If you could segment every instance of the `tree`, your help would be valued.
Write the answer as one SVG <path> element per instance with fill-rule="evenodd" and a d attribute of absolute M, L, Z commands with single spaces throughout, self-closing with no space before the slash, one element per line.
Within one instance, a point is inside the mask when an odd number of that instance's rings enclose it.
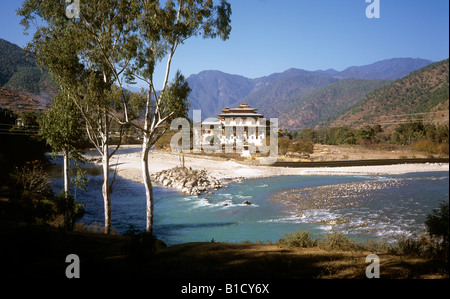
<path fill-rule="evenodd" d="M 40 63 L 46 65 L 50 72 L 64 90 L 68 92 L 80 110 L 85 120 L 89 138 L 103 157 L 104 181 L 102 190 L 105 204 L 105 232 L 109 232 L 110 224 L 110 194 L 111 190 L 108 175 L 109 155 L 109 129 L 113 120 L 122 125 L 130 125 L 140 130 L 143 136 L 142 155 L 142 169 L 147 201 L 147 231 L 153 234 L 153 195 L 148 166 L 148 154 L 151 147 L 169 128 L 171 119 L 186 115 L 188 87 L 183 76 L 178 71 L 173 82 L 169 82 L 172 59 L 179 45 L 183 44 L 189 38 L 200 35 L 206 38 L 214 38 L 218 36 L 226 41 L 231 30 L 230 24 L 231 6 L 227 1 L 221 0 L 219 5 L 214 5 L 213 0 L 167 0 L 163 6 L 157 0 L 96 0 L 80 2 L 80 18 L 68 20 L 61 5 L 55 5 L 54 0 L 26 0 L 18 14 L 24 17 L 21 23 L 28 27 L 30 22 L 35 16 L 41 17 L 50 26 L 38 28 L 33 43 L 34 51 Z M 132 98 L 123 88 L 123 82 L 132 83 L 136 78 L 145 82 L 149 88 L 143 96 L 144 124 L 133 120 L 140 105 L 133 105 Z M 153 79 L 155 67 L 165 57 L 167 57 L 166 70 L 162 88 L 157 92 Z M 135 102 L 139 103 L 139 96 Z"/>
<path fill-rule="evenodd" d="M 435 236 L 442 237 L 444 244 L 448 246 L 449 228 L 449 202 L 441 202 L 439 209 L 434 209 L 432 213 L 427 215 L 425 223 L 428 232 L 431 236 Z"/>
<path fill-rule="evenodd" d="M 79 143 L 83 136 L 82 125 L 82 118 L 78 109 L 68 95 L 61 92 L 55 96 L 49 109 L 42 114 L 38 119 L 39 125 L 39 135 L 43 137 L 52 149 L 52 155 L 54 158 L 57 154 L 62 153 L 64 161 L 64 198 L 66 207 L 73 206 L 66 202 L 71 200 L 71 196 L 69 189 L 69 160 L 82 161 L 82 154 L 79 148 Z M 65 217 L 65 224 L 66 228 L 71 228 L 72 213 L 71 209 L 65 209 L 64 213 Z"/>
<path fill-rule="evenodd" d="M 109 138 L 111 123 L 126 110 L 130 96 L 122 89 L 122 83 L 126 78 L 122 75 L 136 52 L 136 37 L 132 33 L 135 28 L 133 20 L 136 15 L 132 11 L 134 1 L 102 0 L 85 1 L 81 2 L 81 11 L 79 19 L 68 19 L 65 14 L 64 1 L 59 1 L 59 5 L 53 0 L 26 0 L 18 12 L 23 18 L 21 22 L 27 31 L 31 21 L 38 17 L 44 20 L 46 25 L 38 26 L 32 42 L 28 46 L 28 50 L 37 60 L 39 64 L 46 66 L 55 81 L 70 98 L 78 108 L 85 122 L 88 135 L 90 140 L 102 156 L 104 181 L 102 187 L 105 215 L 105 233 L 111 233 L 111 200 L 112 184 L 109 174 L 109 162 L 119 146 L 112 151 L 109 150 Z"/>
<path fill-rule="evenodd" d="M 178 71 L 173 82 L 169 83 L 172 59 L 178 47 L 191 37 L 200 36 L 204 38 L 214 38 L 218 36 L 223 40 L 228 39 L 231 29 L 231 6 L 226 0 L 221 0 L 219 5 L 214 5 L 213 0 L 168 0 L 163 7 L 158 1 L 141 0 L 133 2 L 138 12 L 137 23 L 138 50 L 136 59 L 132 65 L 127 71 L 127 75 L 130 80 L 139 79 L 145 82 L 148 87 L 145 102 L 144 125 L 126 120 L 141 131 L 143 139 L 142 148 L 142 175 L 146 193 L 147 211 L 147 218 L 146 229 L 148 233 L 153 234 L 153 190 L 150 178 L 148 160 L 149 150 L 169 128 L 171 119 L 185 116 L 188 108 L 187 97 L 190 90 L 183 76 Z M 162 87 L 158 93 L 154 82 L 154 67 L 166 57 L 166 69 Z"/>
<path fill-rule="evenodd" d="M 436 236 L 442 238 L 442 243 L 444 251 L 444 257 L 446 261 L 448 261 L 449 249 L 449 235 L 450 231 L 449 222 L 449 202 L 441 202 L 439 208 L 432 211 L 432 213 L 427 215 L 425 223 L 428 232 L 431 237 Z"/>

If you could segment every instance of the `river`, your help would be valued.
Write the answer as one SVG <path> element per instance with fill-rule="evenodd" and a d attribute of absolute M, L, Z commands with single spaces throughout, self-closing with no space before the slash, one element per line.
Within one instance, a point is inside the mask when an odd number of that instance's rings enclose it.
<path fill-rule="evenodd" d="M 410 235 L 426 230 L 424 224 L 427 215 L 443 201 L 449 202 L 449 172 L 434 172 L 376 177 L 366 176 L 286 176 L 247 180 L 230 184 L 223 189 L 214 191 L 214 194 L 203 194 L 199 196 L 188 196 L 175 191 L 156 186 L 154 190 L 155 202 L 155 235 L 169 245 L 191 242 L 217 241 L 222 242 L 242 242 L 247 241 L 276 242 L 283 234 L 299 230 L 310 230 L 314 235 L 335 230 L 357 239 L 391 239 L 403 234 Z M 112 202 L 112 226 L 122 234 L 131 228 L 145 230 L 145 195 L 143 185 L 118 177 L 113 185 Z M 87 191 L 77 190 L 77 201 L 86 204 L 86 214 L 78 221 L 87 224 L 95 222 L 103 223 L 102 176 L 98 169 L 92 168 L 89 172 L 89 187 Z M 59 176 L 59 166 L 56 165 L 52 185 L 55 192 L 61 192 L 63 181 Z M 243 204 L 247 199 L 251 204 Z"/>

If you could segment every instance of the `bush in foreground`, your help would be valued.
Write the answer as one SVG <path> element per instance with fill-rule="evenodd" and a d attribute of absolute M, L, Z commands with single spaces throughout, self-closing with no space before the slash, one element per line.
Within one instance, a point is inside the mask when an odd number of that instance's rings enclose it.
<path fill-rule="evenodd" d="M 328 234 L 321 235 L 317 238 L 315 238 L 310 231 L 297 231 L 295 232 L 287 233 L 280 238 L 278 242 L 279 246 L 284 247 L 312 248 L 316 248 L 328 250 L 352 250 L 363 249 L 363 245 L 356 241 L 348 238 L 341 233 L 335 232 Z"/>

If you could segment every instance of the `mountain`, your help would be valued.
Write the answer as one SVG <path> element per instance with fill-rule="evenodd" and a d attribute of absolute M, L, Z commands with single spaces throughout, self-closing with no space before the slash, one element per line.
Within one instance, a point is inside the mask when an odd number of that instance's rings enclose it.
<path fill-rule="evenodd" d="M 352 66 L 336 74 L 335 77 L 343 79 L 350 78 L 356 78 L 372 80 L 374 79 L 391 80 L 397 80 L 407 75 L 413 71 L 417 70 L 430 64 L 433 61 L 417 58 L 394 58 L 376 62 L 372 64 L 361 66 Z"/>
<path fill-rule="evenodd" d="M 217 71 L 203 71 L 198 74 L 190 76 L 187 81 L 192 90 L 188 100 L 191 102 L 191 110 L 201 110 L 203 119 L 210 117 L 215 117 L 220 111 L 226 107 L 238 106 L 242 101 L 246 101 L 253 107 L 258 108 L 260 112 L 269 117 L 277 117 L 285 108 L 293 103 L 300 97 L 307 96 L 321 86 L 325 86 L 338 80 L 330 76 L 308 71 L 295 69 L 291 69 L 281 73 L 276 73 L 269 76 L 255 79 L 251 79 L 236 75 L 232 75 Z"/>
<path fill-rule="evenodd" d="M 257 109 L 268 118 L 281 116 L 290 118 L 282 121 L 289 127 L 301 126 L 306 124 L 315 125 L 324 120 L 333 120 L 336 116 L 336 112 L 318 114 L 312 110 L 308 113 L 306 103 L 313 102 L 315 98 L 309 98 L 307 102 L 303 102 L 305 98 L 309 97 L 320 89 L 336 82 L 350 78 L 370 80 L 392 80 L 401 78 L 411 72 L 431 63 L 429 60 L 408 58 L 394 58 L 373 63 L 369 65 L 350 67 L 340 72 L 332 69 L 315 71 L 309 71 L 298 69 L 291 69 L 264 77 L 252 79 L 237 75 L 232 75 L 217 71 L 204 71 L 198 74 L 190 76 L 187 80 L 192 91 L 189 97 L 191 104 L 191 110 L 202 110 L 202 118 L 215 117 L 225 106 L 236 106 L 244 100 Z M 333 93 L 343 96 L 334 100 L 340 102 L 339 109 L 347 108 L 355 104 L 358 100 L 362 100 L 366 92 L 372 91 L 371 84 L 364 81 L 347 81 L 352 87 L 345 87 L 346 83 L 330 86 L 330 88 L 344 89 Z M 303 116 L 310 120 L 303 122 L 291 111 L 299 111 L 302 106 L 304 110 Z M 333 107 L 331 99 L 318 101 L 326 102 Z M 363 84 L 359 91 L 353 91 L 358 89 L 356 82 Z M 345 95 L 343 90 L 347 90 L 351 95 Z M 348 101 L 347 105 L 342 102 L 346 97 Z M 374 82 L 373 86 L 377 87 L 379 82 Z M 319 103 L 315 109 L 319 109 Z"/>
<path fill-rule="evenodd" d="M 267 117 L 279 117 L 280 114 L 300 99 L 309 95 L 315 91 L 320 87 L 326 86 L 339 80 L 328 75 L 324 75 L 319 73 L 296 69 L 291 69 L 279 74 L 274 74 L 268 77 L 258 79 L 257 82 L 258 89 L 254 91 L 243 99 L 252 106 L 259 109 L 259 111 Z"/>
<path fill-rule="evenodd" d="M 439 77 L 437 73 L 429 74 L 430 69 L 416 79 L 422 86 L 410 81 L 397 90 L 383 92 L 383 86 L 394 80 L 402 78 L 412 72 L 430 64 L 430 60 L 407 58 L 394 58 L 362 66 L 355 66 L 339 71 L 331 69 L 315 71 L 309 71 L 293 68 L 285 71 L 254 79 L 212 70 L 189 76 L 187 80 L 192 91 L 189 96 L 191 115 L 193 109 L 202 111 L 202 118 L 215 117 L 226 107 L 238 106 L 244 100 L 268 118 L 278 117 L 281 129 L 297 129 L 335 124 L 358 125 L 370 119 L 376 120 L 387 104 L 382 104 L 390 96 L 389 104 L 396 105 L 392 110 L 401 114 L 403 108 L 399 101 L 407 102 L 412 99 L 427 97 L 410 104 L 406 111 L 426 111 L 439 110 L 448 104 L 448 74 L 446 90 L 442 80 L 435 82 L 430 79 Z M 18 109 L 43 109 L 57 92 L 57 88 L 47 72 L 41 70 L 33 58 L 27 57 L 22 48 L 0 38 L 0 106 Z M 343 116 L 339 115 L 351 107 L 355 107 Z M 370 100 L 366 96 L 370 91 L 374 99 Z M 379 109 L 367 112 L 368 106 Z M 447 93 L 447 104 L 442 100 Z M 363 107 L 358 104 L 364 99 Z M 418 74 L 414 72 L 406 78 Z M 408 101 L 399 98 L 407 97 Z M 438 84 L 438 88 L 432 84 Z"/>
<path fill-rule="evenodd" d="M 358 103 L 352 108 L 340 116 L 337 120 L 332 123 L 333 126 L 345 126 L 358 127 L 368 124 L 380 124 L 388 127 L 403 122 L 411 120 L 423 119 L 424 121 L 448 123 L 449 95 L 449 59 L 431 64 L 419 70 L 413 72 L 407 76 L 372 92 L 365 96 L 363 100 Z"/>
<path fill-rule="evenodd" d="M 310 95 L 297 101 L 290 106 L 287 110 L 280 114 L 279 119 L 279 126 L 284 129 L 291 130 L 301 129 L 306 127 L 311 128 L 328 126 L 333 121 L 341 114 L 359 102 L 366 94 L 392 82 L 388 80 L 346 79 L 333 83 L 319 89 Z"/>
<path fill-rule="evenodd" d="M 5 107 L 10 108 L 14 111 L 32 111 L 41 109 L 45 108 L 40 104 L 40 102 L 34 99 L 24 95 L 19 94 L 10 90 L 6 89 L 0 87 L 0 107 Z"/>
<path fill-rule="evenodd" d="M 189 100 L 191 104 L 191 110 L 201 110 L 203 119 L 210 117 L 215 117 L 223 109 L 228 106 L 230 107 L 235 106 L 245 97 L 255 89 L 256 81 L 241 76 L 228 74 L 218 71 L 203 71 L 198 74 L 190 76 L 187 81 L 192 90 L 189 96 Z"/>
<path fill-rule="evenodd" d="M 56 93 L 57 89 L 47 72 L 41 70 L 33 58 L 27 57 L 25 52 L 20 47 L 0 38 L 0 87 L 30 98 L 39 102 L 39 105 L 46 105 Z"/>

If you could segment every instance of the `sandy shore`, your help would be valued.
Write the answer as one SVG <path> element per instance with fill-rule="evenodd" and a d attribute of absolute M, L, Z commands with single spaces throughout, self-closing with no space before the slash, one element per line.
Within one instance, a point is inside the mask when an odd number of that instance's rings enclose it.
<path fill-rule="evenodd" d="M 419 172 L 449 171 L 449 163 L 424 164 L 407 164 L 376 166 L 348 167 L 316 168 L 295 168 L 277 167 L 254 165 L 246 165 L 233 161 L 221 158 L 206 156 L 191 156 L 189 155 L 185 157 L 185 166 L 200 170 L 203 169 L 207 170 L 211 176 L 224 181 L 224 182 L 245 179 L 289 175 L 384 175 L 401 174 Z M 138 146 L 124 146 L 121 151 L 114 156 L 111 161 L 111 165 L 113 168 L 117 167 L 118 175 L 124 178 L 138 182 L 142 182 L 141 167 L 141 153 Z M 169 169 L 181 165 L 179 156 L 170 152 L 162 150 L 152 150 L 149 155 L 149 167 L 151 173 L 155 173 L 165 169 Z"/>

